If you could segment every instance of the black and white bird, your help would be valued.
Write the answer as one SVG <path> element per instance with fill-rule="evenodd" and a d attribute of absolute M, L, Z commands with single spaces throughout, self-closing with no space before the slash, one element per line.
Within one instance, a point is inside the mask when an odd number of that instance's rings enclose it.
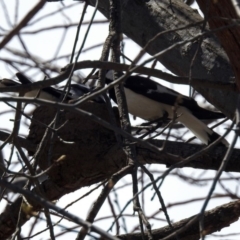
<path fill-rule="evenodd" d="M 166 116 L 170 119 L 174 119 L 174 110 L 178 118 L 175 120 L 181 122 L 185 126 L 198 138 L 205 144 L 208 145 L 218 139 L 220 136 L 200 120 L 206 120 L 223 118 L 226 116 L 221 113 L 208 110 L 200 107 L 195 100 L 170 89 L 154 81 L 144 77 L 138 76 L 129 76 L 124 83 L 124 87 L 127 103 L 129 113 L 148 121 L 152 121 L 160 118 Z M 113 72 L 111 69 L 106 75 L 106 83 L 108 84 L 114 81 Z M 116 104 L 117 102 L 113 87 L 109 92 L 110 97 Z M 224 139 L 222 139 L 221 144 L 228 146 L 228 142 Z"/>
<path fill-rule="evenodd" d="M 92 92 L 93 89 L 83 84 L 70 84 L 70 88 L 69 92 L 63 90 L 64 86 L 59 88 L 59 89 L 52 87 L 48 87 L 42 88 L 39 92 L 39 89 L 32 90 L 25 93 L 23 97 L 34 97 L 32 98 L 38 97 L 38 98 L 47 100 L 52 101 L 61 101 L 67 92 L 66 101 L 67 101 L 79 98 L 80 97 Z M 34 83 L 26 77 L 26 76 L 21 73 L 17 73 L 16 75 L 19 79 L 20 83 L 16 81 L 5 79 L 0 80 L 0 88 L 3 87 L 8 87 L 22 85 L 26 85 Z M 104 103 L 105 102 L 103 96 L 99 96 L 93 99 L 93 101 L 100 103 Z"/>

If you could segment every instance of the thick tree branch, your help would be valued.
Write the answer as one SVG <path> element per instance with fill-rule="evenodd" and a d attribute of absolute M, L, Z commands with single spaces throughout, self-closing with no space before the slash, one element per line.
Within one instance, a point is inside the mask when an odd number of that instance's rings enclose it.
<path fill-rule="evenodd" d="M 223 0 L 220 2 L 216 1 L 216 2 L 209 1 L 209 5 L 207 8 L 205 0 L 197 0 L 199 6 L 202 11 L 208 18 L 208 22 L 211 29 L 214 29 L 222 26 L 226 26 L 233 21 L 240 18 L 239 17 L 236 12 L 232 3 L 227 0 Z M 240 46 L 239 42 L 240 36 L 240 26 L 236 26 L 232 28 L 227 28 L 224 30 L 216 33 L 216 34 L 228 56 L 232 67 L 236 77 L 236 82 L 240 90 L 240 74 L 239 65 L 240 57 L 239 59 Z"/>
<path fill-rule="evenodd" d="M 228 203 L 215 208 L 211 210 L 205 212 L 204 216 L 205 220 L 205 224 L 204 235 L 208 235 L 214 232 L 219 231 L 223 228 L 228 226 L 232 223 L 238 220 L 240 215 L 240 201 L 236 201 L 234 202 Z M 198 216 L 196 215 L 189 218 L 180 221 L 173 224 L 174 231 L 176 231 L 176 234 L 172 234 L 173 232 L 169 226 L 163 227 L 164 228 L 154 229 L 152 232 L 154 239 L 175 240 L 177 235 L 180 240 L 198 240 L 200 237 L 199 229 Z M 132 233 L 130 234 L 116 236 L 123 240 L 142 240 L 142 233 Z M 191 222 L 195 217 L 196 221 Z M 147 233 L 145 233 L 145 237 L 147 237 Z M 170 235 L 173 237 L 168 237 Z"/>

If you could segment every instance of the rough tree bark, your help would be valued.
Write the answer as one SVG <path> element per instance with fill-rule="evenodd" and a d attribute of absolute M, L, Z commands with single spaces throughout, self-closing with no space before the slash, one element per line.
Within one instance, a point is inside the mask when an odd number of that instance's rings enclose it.
<path fill-rule="evenodd" d="M 240 201 L 236 201 L 221 206 L 206 212 L 205 213 L 205 222 L 207 226 L 205 230 L 207 235 L 213 232 L 219 231 L 225 226 L 231 224 L 233 219 L 238 219 L 240 211 Z M 177 222 L 173 226 L 175 231 L 182 229 L 181 233 L 173 234 L 172 237 L 167 238 L 167 240 L 174 240 L 178 237 L 182 240 L 196 240 L 200 239 L 199 226 L 198 220 L 189 228 L 186 227 L 188 223 L 192 221 L 196 216 L 191 217 Z M 173 230 L 168 226 L 154 230 L 153 231 L 153 235 L 154 239 L 163 239 L 173 233 Z M 117 236 L 123 240 L 138 240 L 142 239 L 142 235 L 139 233 L 133 233 Z M 211 224 L 214 222 L 215 224 Z M 228 217 L 231 216 L 231 218 Z"/>
<path fill-rule="evenodd" d="M 218 27 L 226 26 L 231 23 L 235 21 L 239 18 L 234 7 L 230 2 L 226 0 L 218 1 L 212 2 L 214 1 L 209 1 L 208 5 L 210 6 L 206 5 L 206 1 L 202 0 L 197 0 L 200 8 L 204 14 L 208 18 L 208 22 L 211 29 L 220 28 Z M 240 58 L 238 53 L 240 52 L 240 46 L 239 42 L 240 36 L 240 29 L 239 25 L 235 25 L 237 26 L 231 28 L 227 28 L 219 32 L 216 32 L 216 34 L 228 56 L 236 78 L 236 82 L 238 86 L 238 89 L 240 89 L 240 71 L 239 66 Z"/>

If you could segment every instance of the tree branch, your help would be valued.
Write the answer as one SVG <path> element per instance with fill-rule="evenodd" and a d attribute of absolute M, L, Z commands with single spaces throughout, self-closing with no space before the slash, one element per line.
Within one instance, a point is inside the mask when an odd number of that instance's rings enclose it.
<path fill-rule="evenodd" d="M 204 216 L 205 220 L 205 225 L 204 234 L 207 235 L 220 230 L 225 227 L 227 227 L 232 223 L 238 220 L 240 215 L 240 201 L 236 201 L 234 202 L 228 203 L 215 208 L 211 210 L 205 212 Z M 174 234 L 169 226 L 163 227 L 164 228 L 154 229 L 152 232 L 154 239 L 175 240 L 177 235 L 181 240 L 197 240 L 200 238 L 198 218 L 198 214 L 193 216 L 182 220 L 173 224 L 173 227 L 175 232 Z M 129 233 L 131 234 L 119 235 L 117 237 L 123 240 L 142 240 L 142 233 Z M 145 233 L 145 237 L 147 237 L 147 233 Z"/>

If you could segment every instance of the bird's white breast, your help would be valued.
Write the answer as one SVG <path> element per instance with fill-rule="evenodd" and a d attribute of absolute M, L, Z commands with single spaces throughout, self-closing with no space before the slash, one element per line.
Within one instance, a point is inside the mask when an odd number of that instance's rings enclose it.
<path fill-rule="evenodd" d="M 168 105 L 157 102 L 146 97 L 140 94 L 138 94 L 134 92 L 127 88 L 125 88 L 125 93 L 127 101 L 128 109 L 131 114 L 139 117 L 146 120 L 154 120 L 163 116 L 164 112 L 167 112 L 168 114 L 172 112 L 172 107 Z"/>

